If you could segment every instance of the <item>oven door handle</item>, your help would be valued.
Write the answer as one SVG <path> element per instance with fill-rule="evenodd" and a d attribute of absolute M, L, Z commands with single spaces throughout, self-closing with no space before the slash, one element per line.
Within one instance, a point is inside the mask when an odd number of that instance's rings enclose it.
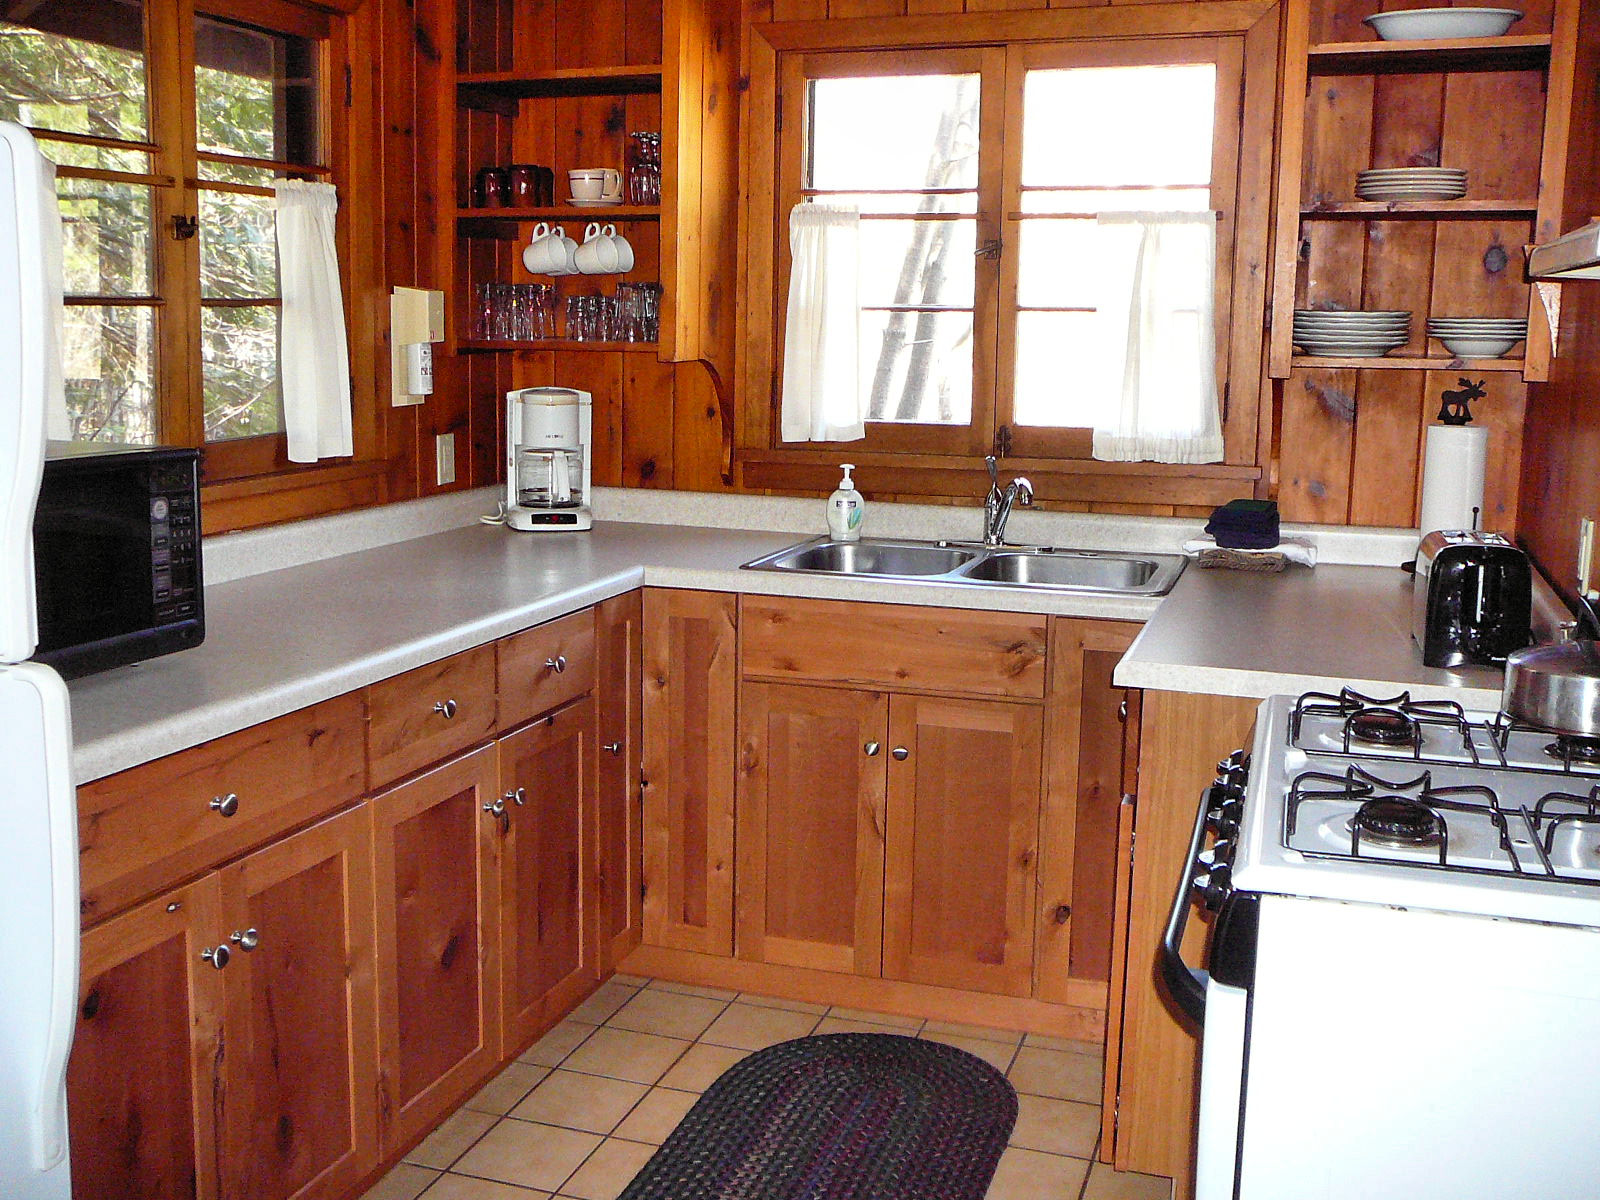
<path fill-rule="evenodd" d="M 1189 911 L 1193 902 L 1195 871 L 1205 834 L 1207 818 L 1219 789 L 1214 786 L 1202 793 L 1193 831 L 1167 924 L 1160 954 L 1160 969 L 1169 993 L 1186 1015 L 1198 1024 L 1203 1024 L 1206 1004 L 1206 987 L 1209 977 L 1208 972 L 1187 966 L 1182 957 L 1181 947 Z"/>

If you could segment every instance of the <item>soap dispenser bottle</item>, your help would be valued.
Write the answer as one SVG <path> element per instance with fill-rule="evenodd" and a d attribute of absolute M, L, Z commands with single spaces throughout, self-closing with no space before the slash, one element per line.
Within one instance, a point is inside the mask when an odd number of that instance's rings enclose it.
<path fill-rule="evenodd" d="M 844 474 L 837 488 L 829 497 L 827 507 L 827 522 L 830 534 L 836 541 L 859 541 L 865 507 L 864 500 L 855 487 L 851 474 L 855 464 L 841 464 Z"/>

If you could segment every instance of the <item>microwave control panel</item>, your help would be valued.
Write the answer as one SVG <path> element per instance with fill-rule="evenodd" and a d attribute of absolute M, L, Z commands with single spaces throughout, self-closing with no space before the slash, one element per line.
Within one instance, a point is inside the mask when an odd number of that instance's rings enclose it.
<path fill-rule="evenodd" d="M 196 492 L 193 462 L 170 461 L 152 464 L 150 475 L 149 523 L 151 543 L 151 577 L 153 616 L 158 626 L 193 619 L 199 610 L 198 544 L 200 535 L 194 497 Z"/>

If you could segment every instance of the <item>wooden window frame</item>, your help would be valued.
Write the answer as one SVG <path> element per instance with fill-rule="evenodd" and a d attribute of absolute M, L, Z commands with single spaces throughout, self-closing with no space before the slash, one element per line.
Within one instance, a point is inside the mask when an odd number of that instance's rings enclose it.
<path fill-rule="evenodd" d="M 353 130 L 371 130 L 376 118 L 373 62 L 353 48 L 375 41 L 371 4 L 357 14 L 355 4 L 285 0 L 145 0 L 144 8 L 148 143 L 149 174 L 140 180 L 151 187 L 154 302 L 163 311 L 157 321 L 155 380 L 158 441 L 201 449 L 203 532 L 238 529 L 380 502 L 387 497 L 388 472 L 378 414 L 380 317 L 358 298 L 381 291 L 381 225 L 352 220 L 351 211 L 375 208 L 379 200 L 376 138 L 351 136 Z M 200 238 L 174 239 L 173 218 L 198 219 L 200 191 L 194 80 L 196 14 L 314 40 L 322 74 L 318 135 L 324 165 L 306 173 L 339 187 L 337 241 L 351 356 L 354 455 L 312 465 L 288 462 L 283 432 L 215 442 L 205 442 L 200 339 Z M 62 167 L 61 176 L 132 180 L 126 173 Z M 49 139 L 118 146 L 130 144 L 38 130 L 48 151 Z M 229 186 L 218 189 L 265 194 L 263 189 Z"/>
<path fill-rule="evenodd" d="M 1227 169 L 1212 181 L 1231 184 L 1232 201 L 1219 244 L 1219 316 L 1219 365 L 1224 380 L 1224 462 L 1216 464 L 1114 463 L 1067 455 L 1089 449 L 1082 430 L 1023 442 L 1007 460 L 1008 469 L 1026 470 L 1044 501 L 1197 508 L 1263 489 L 1270 433 L 1261 402 L 1279 8 L 1268 0 L 1191 0 L 1185 3 L 762 24 L 750 28 L 742 213 L 739 397 L 736 413 L 735 460 L 743 486 L 784 491 L 813 491 L 829 482 L 842 453 L 862 467 L 867 478 L 880 468 L 880 494 L 972 498 L 987 487 L 980 433 L 959 449 L 882 447 L 876 442 L 784 444 L 778 439 L 776 382 L 781 359 L 780 318 L 787 276 L 787 239 L 783 232 L 785 185 L 779 123 L 793 120 L 802 102 L 785 83 L 793 61 L 808 53 L 937 50 L 967 47 L 1001 47 L 1022 63 L 1059 54 L 1106 52 L 1101 62 L 1138 54 L 1139 43 L 1189 41 L 1222 42 L 1216 53 L 1239 64 L 1237 119 L 1217 132 L 1217 156 L 1232 149 Z M 1041 43 L 1071 43 L 1061 50 L 1042 48 Z M 1219 109 L 1226 106 L 1219 72 Z"/>

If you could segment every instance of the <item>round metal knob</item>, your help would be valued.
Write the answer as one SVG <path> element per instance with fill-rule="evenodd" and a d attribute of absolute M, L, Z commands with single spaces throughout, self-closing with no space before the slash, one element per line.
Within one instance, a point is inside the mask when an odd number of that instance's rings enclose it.
<path fill-rule="evenodd" d="M 210 809 L 217 811 L 223 818 L 230 818 L 237 813 L 239 805 L 239 800 L 236 794 L 230 793 L 213 798 L 209 803 Z"/>
<path fill-rule="evenodd" d="M 880 753 L 881 745 L 876 741 L 869 741 L 864 744 L 864 752 L 867 757 L 875 757 Z"/>
<path fill-rule="evenodd" d="M 235 931 L 230 935 L 230 940 L 246 953 L 252 951 L 259 945 L 259 934 L 255 928 L 250 928 L 243 931 Z"/>
<path fill-rule="evenodd" d="M 514 789 L 507 791 L 501 799 L 502 809 L 505 800 L 513 801 L 516 805 L 521 806 L 525 805 L 526 795 L 525 789 L 520 786 Z"/>
<path fill-rule="evenodd" d="M 505 801 L 506 797 L 500 797 L 491 803 L 487 803 L 482 806 L 485 812 L 498 817 L 505 815 Z"/>
<path fill-rule="evenodd" d="M 441 714 L 447 719 L 453 719 L 458 710 L 457 702 L 453 699 L 446 699 L 446 700 L 434 703 L 433 711 Z"/>
<path fill-rule="evenodd" d="M 622 748 L 622 743 L 619 741 L 612 741 L 604 744 L 602 748 L 608 753 L 615 755 L 620 755 Z"/>
<path fill-rule="evenodd" d="M 894 759 L 898 761 L 905 761 L 909 756 L 910 751 L 906 747 L 900 746 L 891 750 L 891 754 Z"/>
<path fill-rule="evenodd" d="M 558 674 L 563 673 L 567 666 L 567 661 L 564 655 L 557 655 L 557 656 L 547 659 L 545 664 L 547 668 Z"/>
<path fill-rule="evenodd" d="M 231 957 L 231 953 L 227 945 L 223 944 L 213 948 L 209 948 L 201 952 L 201 958 L 209 963 L 216 969 L 220 970 L 226 967 Z"/>

